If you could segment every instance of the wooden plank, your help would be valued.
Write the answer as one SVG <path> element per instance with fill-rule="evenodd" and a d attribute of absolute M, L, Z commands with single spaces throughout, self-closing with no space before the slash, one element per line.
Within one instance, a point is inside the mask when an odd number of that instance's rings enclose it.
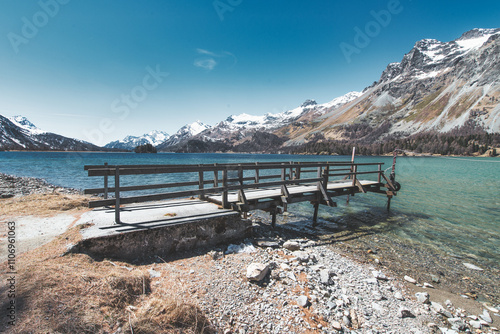
<path fill-rule="evenodd" d="M 191 182 L 181 182 L 173 183 L 159 184 L 143 185 L 131 186 L 121 187 L 120 190 L 121 192 L 132 191 L 148 190 L 157 189 L 169 188 L 178 187 L 195 186 L 200 183 L 197 181 L 193 181 Z M 104 188 L 94 188 L 90 189 L 85 189 L 83 194 L 99 194 L 104 192 Z M 116 188 L 112 187 L 107 189 L 110 192 L 114 192 Z M 205 184 L 212 183 L 212 181 L 206 181 Z"/>

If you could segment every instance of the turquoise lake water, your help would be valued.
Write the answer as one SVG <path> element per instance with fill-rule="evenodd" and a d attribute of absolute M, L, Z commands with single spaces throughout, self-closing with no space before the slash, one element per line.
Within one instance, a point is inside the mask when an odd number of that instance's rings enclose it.
<path fill-rule="evenodd" d="M 401 183 L 402 189 L 392 201 L 390 214 L 385 210 L 386 196 L 377 194 L 360 194 L 353 197 L 348 206 L 343 198 L 336 198 L 338 208 L 321 207 L 320 219 L 334 222 L 347 216 L 358 217 L 363 221 L 377 222 L 372 226 L 380 233 L 386 233 L 393 237 L 411 241 L 450 254 L 474 258 L 476 262 L 499 268 L 500 261 L 500 159 L 496 158 L 409 157 L 397 157 L 396 180 Z M 89 178 L 82 167 L 87 164 L 102 164 L 106 161 L 110 164 L 184 164 L 279 161 L 348 161 L 351 157 L 343 156 L 308 156 L 286 155 L 230 154 L 178 154 L 168 153 L 145 155 L 129 153 L 73 153 L 51 152 L 0 152 L 0 173 L 42 178 L 53 184 L 80 189 L 98 187 L 102 187 L 102 178 Z M 293 205 L 291 209 L 296 216 L 307 220 L 311 218 L 312 212 L 311 204 Z M 356 157 L 356 162 L 384 162 L 384 170 L 392 165 L 392 157 Z M 157 175 L 138 182 L 157 181 Z"/>

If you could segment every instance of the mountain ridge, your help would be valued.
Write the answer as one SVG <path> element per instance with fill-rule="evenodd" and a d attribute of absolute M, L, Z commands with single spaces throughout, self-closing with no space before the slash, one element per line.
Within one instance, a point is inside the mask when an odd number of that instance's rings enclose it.
<path fill-rule="evenodd" d="M 0 150 L 31 150 L 38 151 L 42 150 L 55 151 L 103 151 L 101 147 L 92 144 L 81 140 L 66 137 L 56 134 L 44 131 L 38 128 L 25 117 L 21 116 L 15 116 L 8 118 L 0 115 Z"/>
<path fill-rule="evenodd" d="M 153 130 L 148 133 L 141 136 L 135 136 L 129 135 L 121 140 L 113 141 L 103 146 L 106 148 L 126 150 L 133 151 L 136 147 L 145 145 L 150 144 L 156 147 L 166 141 L 171 136 L 166 132 L 158 130 Z"/>

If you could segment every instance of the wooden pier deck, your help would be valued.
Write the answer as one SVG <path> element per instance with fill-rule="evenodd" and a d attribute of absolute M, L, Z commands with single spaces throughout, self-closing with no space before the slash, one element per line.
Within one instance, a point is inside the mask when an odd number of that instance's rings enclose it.
<path fill-rule="evenodd" d="M 276 214 L 287 210 L 288 204 L 309 201 L 314 207 L 313 224 L 317 222 L 318 205 L 337 206 L 332 198 L 339 196 L 371 192 L 385 194 L 389 200 L 397 193 L 397 189 L 386 176 L 382 168 L 383 163 L 329 162 L 280 162 L 224 164 L 176 165 L 99 165 L 85 166 L 89 176 L 104 176 L 104 188 L 86 189 L 85 194 L 104 194 L 104 199 L 89 202 L 89 207 L 94 208 L 105 206 L 115 206 L 115 222 L 120 224 L 120 205 L 125 204 L 197 196 L 202 200 L 215 203 L 226 209 L 230 209 L 244 213 L 258 209 L 271 212 L 273 226 L 276 220 Z M 120 178 L 127 175 L 151 175 L 153 174 L 163 174 L 165 179 L 173 182 L 123 186 Z M 158 193 L 122 197 L 125 192 L 149 191 L 159 189 L 171 190 Z M 115 179 L 113 186 L 109 187 L 109 178 Z M 114 193 L 114 198 L 108 198 L 110 193 Z"/>

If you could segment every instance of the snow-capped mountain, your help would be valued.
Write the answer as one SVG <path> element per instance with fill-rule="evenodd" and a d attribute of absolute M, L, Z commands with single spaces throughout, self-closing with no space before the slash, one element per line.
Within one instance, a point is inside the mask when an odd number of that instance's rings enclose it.
<path fill-rule="evenodd" d="M 193 122 L 195 123 L 188 124 L 180 128 L 176 133 L 172 135 L 162 143 L 158 146 L 158 150 L 164 150 L 171 146 L 176 145 L 182 141 L 187 140 L 200 133 L 212 127 L 199 121 Z"/>
<path fill-rule="evenodd" d="M 175 146 L 184 145 L 187 141 L 192 139 L 199 140 L 203 142 L 224 142 L 224 145 L 241 145 L 246 140 L 250 140 L 257 133 L 271 133 L 287 125 L 291 124 L 306 115 L 320 116 L 328 110 L 337 108 L 359 97 L 362 93 L 358 92 L 351 92 L 324 104 L 319 104 L 314 100 L 307 100 L 300 106 L 296 108 L 275 114 L 269 113 L 259 116 L 246 114 L 232 115 L 212 127 L 203 124 L 201 127 L 199 123 L 193 123 L 182 128 L 175 134 L 171 136 L 168 140 L 158 147 L 159 150 L 167 151 L 171 149 Z M 189 131 L 194 127 L 197 131 Z M 212 145 L 209 147 L 215 147 L 218 145 Z"/>
<path fill-rule="evenodd" d="M 80 140 L 69 138 L 42 130 L 38 128 L 26 118 L 21 116 L 7 117 L 0 115 L 0 150 L 46 150 L 69 151 L 100 151 L 102 148 Z"/>
<path fill-rule="evenodd" d="M 16 116 L 8 117 L 9 120 L 17 126 L 27 131 L 28 133 L 33 134 L 42 134 L 47 132 L 42 130 L 41 130 L 32 123 L 25 117 L 23 116 L 18 115 Z"/>
<path fill-rule="evenodd" d="M 315 117 L 321 115 L 328 110 L 338 107 L 360 96 L 360 92 L 351 92 L 324 104 L 319 104 L 314 100 L 307 100 L 296 108 L 275 114 L 269 113 L 260 116 L 245 114 L 233 115 L 198 134 L 192 137 L 196 139 L 206 142 L 224 141 L 231 145 L 240 144 L 245 140 L 252 137 L 256 132 L 263 133 L 271 133 L 287 125 L 291 124 L 306 115 L 315 115 Z M 183 142 L 180 140 L 173 145 Z"/>
<path fill-rule="evenodd" d="M 416 42 L 412 50 L 404 56 L 401 62 L 389 64 L 382 74 L 379 81 L 364 90 L 362 95 L 351 102 L 327 112 L 316 121 L 302 122 L 300 128 L 290 126 L 279 132 L 292 134 L 286 145 L 294 145 L 306 142 L 314 133 L 320 133 L 327 139 L 346 139 L 343 135 L 343 127 L 350 124 L 365 124 L 376 130 L 383 124 L 389 127 L 381 136 L 393 134 L 404 137 L 418 132 L 431 131 L 446 132 L 463 125 L 471 118 L 489 132 L 500 132 L 500 29 L 474 29 L 465 33 L 458 39 L 448 42 L 441 42 L 434 39 L 426 39 Z"/>
<path fill-rule="evenodd" d="M 165 141 L 169 138 L 169 134 L 163 131 L 155 130 L 141 136 L 126 136 L 123 140 L 113 141 L 105 145 L 104 147 L 109 148 L 119 149 L 126 150 L 134 150 L 134 148 L 140 145 L 151 144 L 156 147 Z"/>

